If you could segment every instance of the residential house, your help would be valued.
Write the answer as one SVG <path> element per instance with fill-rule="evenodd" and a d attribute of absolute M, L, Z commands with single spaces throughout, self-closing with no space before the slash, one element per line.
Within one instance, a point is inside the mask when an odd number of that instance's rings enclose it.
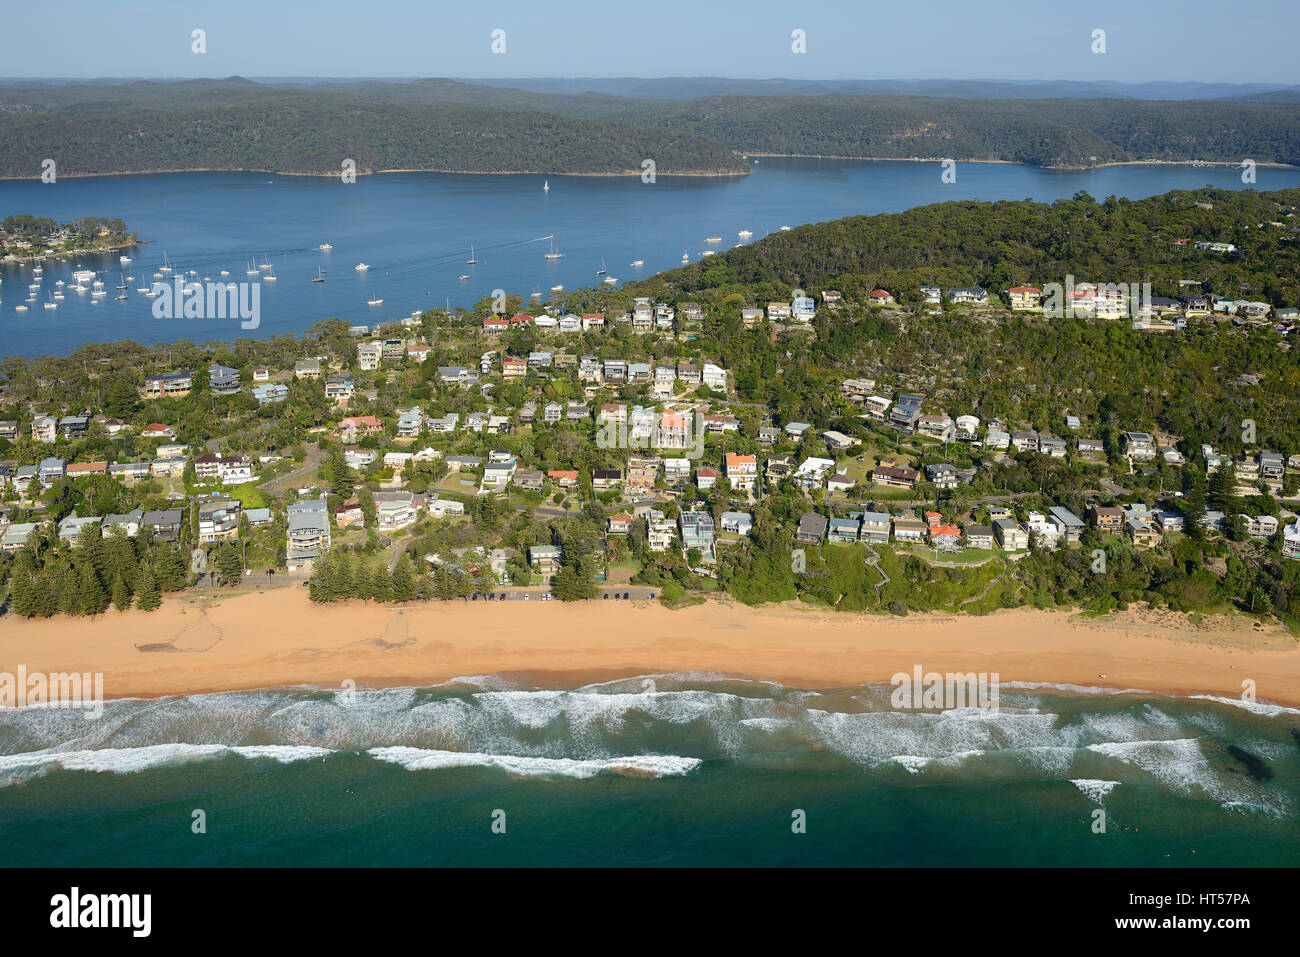
<path fill-rule="evenodd" d="M 757 477 L 757 456 L 732 453 L 728 452 L 725 457 L 725 467 L 728 480 L 734 489 L 741 491 L 751 491 L 755 488 Z"/>
<path fill-rule="evenodd" d="M 185 520 L 185 511 L 179 507 L 166 509 L 149 511 L 142 514 L 140 522 L 141 527 L 150 529 L 156 539 L 163 542 L 173 543 L 180 540 L 183 524 Z"/>
<path fill-rule="evenodd" d="M 827 531 L 827 541 L 831 543 L 856 543 L 859 538 L 859 521 L 855 518 L 829 517 Z"/>
<path fill-rule="evenodd" d="M 679 515 L 679 529 L 683 550 L 698 549 L 706 560 L 712 561 L 715 557 L 714 545 L 715 533 L 715 525 L 711 514 L 707 511 L 681 511 Z"/>
<path fill-rule="evenodd" d="M 266 383 L 253 386 L 251 393 L 261 407 L 277 402 L 281 402 L 287 399 L 289 392 L 288 387 L 282 384 L 274 383 Z"/>
<path fill-rule="evenodd" d="M 800 517 L 794 537 L 795 541 L 801 544 L 819 545 L 825 537 L 829 526 L 828 518 L 819 513 L 810 511 L 803 513 Z"/>
<path fill-rule="evenodd" d="M 753 517 L 751 513 L 735 511 L 724 511 L 720 517 L 719 524 L 723 532 L 748 536 L 753 526 Z"/>
<path fill-rule="evenodd" d="M 1029 544 L 1027 531 L 1011 518 L 999 518 L 993 522 L 994 537 L 996 542 L 1003 550 L 1010 551 L 1023 550 L 1028 548 Z"/>
<path fill-rule="evenodd" d="M 237 537 L 242 508 L 239 500 L 224 498 L 201 500 L 198 506 L 198 536 L 200 544 L 205 544 L 233 540 Z"/>
<path fill-rule="evenodd" d="M 298 360 L 295 364 L 294 375 L 295 379 L 319 379 L 322 373 L 321 363 L 319 359 L 315 358 Z"/>
<path fill-rule="evenodd" d="M 286 507 L 287 525 L 286 537 L 287 555 L 290 562 L 309 561 L 317 557 L 330 547 L 331 535 L 327 501 L 324 497 L 291 503 Z M 376 493 L 376 501 L 381 493 Z"/>
<path fill-rule="evenodd" d="M 1088 521 L 1102 533 L 1118 533 L 1123 530 L 1125 518 L 1124 510 L 1117 506 L 1104 506 L 1093 504 L 1088 507 Z"/>
<path fill-rule="evenodd" d="M 376 515 L 376 525 L 381 532 L 399 530 L 411 526 L 418 516 L 413 494 L 407 491 L 393 490 L 391 491 L 378 491 L 373 493 Z"/>

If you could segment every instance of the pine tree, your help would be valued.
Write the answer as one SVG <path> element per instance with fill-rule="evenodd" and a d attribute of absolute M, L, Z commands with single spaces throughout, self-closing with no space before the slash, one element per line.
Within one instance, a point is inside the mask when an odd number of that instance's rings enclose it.
<path fill-rule="evenodd" d="M 375 566 L 370 576 L 370 597 L 377 602 L 387 602 L 393 599 L 392 583 L 387 570 L 384 565 L 380 564 Z"/>
<path fill-rule="evenodd" d="M 409 601 L 415 599 L 415 589 L 412 574 L 412 565 L 409 555 L 405 552 L 398 558 L 393 571 L 391 589 L 393 599 L 397 601 Z"/>
<path fill-rule="evenodd" d="M 110 602 L 110 597 L 98 575 L 92 567 L 87 565 L 82 568 L 80 587 L 80 606 L 82 614 L 94 616 L 105 612 Z"/>
<path fill-rule="evenodd" d="M 112 588 L 112 604 L 120 611 L 125 611 L 130 607 L 132 596 L 120 574 L 114 578 Z"/>
<path fill-rule="evenodd" d="M 217 573 L 222 584 L 236 584 L 240 579 L 242 572 L 242 563 L 238 546 L 233 543 L 226 543 L 219 549 L 217 557 Z"/>
<path fill-rule="evenodd" d="M 139 610 L 146 611 L 156 610 L 161 605 L 161 599 L 154 570 L 151 566 L 147 565 L 142 568 L 136 599 L 136 606 Z"/>

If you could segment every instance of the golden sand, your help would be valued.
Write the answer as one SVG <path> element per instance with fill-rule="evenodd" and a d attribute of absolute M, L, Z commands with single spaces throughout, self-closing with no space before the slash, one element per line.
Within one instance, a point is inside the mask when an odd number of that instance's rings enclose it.
<path fill-rule="evenodd" d="M 835 613 L 792 604 L 755 609 L 718 600 L 672 612 L 655 603 L 461 602 L 389 606 L 357 601 L 320 606 L 308 602 L 303 589 L 282 588 L 212 600 L 170 598 L 154 613 L 112 611 L 96 619 L 7 620 L 0 628 L 0 670 L 103 672 L 107 697 L 195 693 L 296 685 L 336 687 L 349 678 L 361 687 L 431 684 L 457 676 L 501 674 L 554 685 L 654 673 L 702 671 L 777 681 L 791 686 L 824 688 L 882 681 L 920 665 L 925 671 L 997 673 L 1002 680 L 1141 689 L 1164 693 L 1238 695 L 1249 678 L 1260 700 L 1300 706 L 1300 643 L 1279 627 L 1261 627 L 1245 616 L 1219 616 L 1195 625 L 1182 615 L 1128 612 L 1095 619 L 1059 612 L 1007 609 L 988 616 L 911 616 L 904 618 Z"/>

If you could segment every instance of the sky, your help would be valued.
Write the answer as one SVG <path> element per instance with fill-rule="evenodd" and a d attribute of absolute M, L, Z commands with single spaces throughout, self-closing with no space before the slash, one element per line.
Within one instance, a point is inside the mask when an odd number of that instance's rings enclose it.
<path fill-rule="evenodd" d="M 443 0 L 222 0 L 213 3 L 158 0 L 45 0 L 22 4 L 9 0 L 0 31 L 0 75 L 17 78 L 162 77 L 611 77 L 717 76 L 754 78 L 841 79 L 991 78 L 1021 80 L 1190 81 L 1293 84 L 1300 81 L 1300 0 L 1091 0 L 1063 3 L 1058 0 L 811 0 L 799 4 L 785 0 L 500 0 L 451 4 Z M 205 30 L 206 53 L 193 53 L 192 31 Z M 492 53 L 493 30 L 505 30 L 505 53 Z M 793 52 L 795 30 L 804 31 L 806 53 Z M 1104 31 L 1105 53 L 1093 53 L 1096 30 Z"/>

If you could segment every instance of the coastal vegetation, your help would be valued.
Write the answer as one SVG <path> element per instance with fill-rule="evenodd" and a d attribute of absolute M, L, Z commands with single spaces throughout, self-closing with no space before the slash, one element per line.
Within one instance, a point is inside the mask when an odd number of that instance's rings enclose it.
<path fill-rule="evenodd" d="M 1117 99 L 972 99 L 892 95 L 709 96 L 692 99 L 651 99 L 590 93 L 543 93 L 440 79 L 332 85 L 270 85 L 233 78 L 211 81 L 0 86 L 0 177 L 35 177 L 45 157 L 57 157 L 61 175 L 200 169 L 234 169 L 336 175 L 343 159 L 355 159 L 358 172 L 413 170 L 613 174 L 638 172 L 644 158 L 653 158 L 660 173 L 743 173 L 749 168 L 739 154 L 783 154 L 905 159 L 919 158 L 1015 162 L 1047 167 L 1083 167 L 1125 162 L 1300 163 L 1300 104 L 1292 102 L 1192 101 Z"/>
<path fill-rule="evenodd" d="M 60 224 L 48 217 L 41 217 L 28 214 L 10 214 L 0 221 L 0 247 L 6 260 L 25 260 L 72 255 L 79 253 L 112 251 L 131 247 L 139 242 L 139 235 L 134 231 L 128 232 L 125 222 L 119 218 L 86 217 L 69 223 Z"/>

